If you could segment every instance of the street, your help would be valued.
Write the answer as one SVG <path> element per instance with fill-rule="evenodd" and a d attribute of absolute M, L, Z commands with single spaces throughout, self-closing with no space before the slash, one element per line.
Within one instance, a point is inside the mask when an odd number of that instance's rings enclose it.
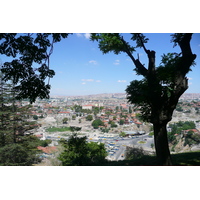
<path fill-rule="evenodd" d="M 113 138 L 108 138 L 100 139 L 99 143 L 100 142 L 104 143 L 109 155 L 108 156 L 107 158 L 110 160 L 122 160 L 125 158 L 125 154 L 126 146 L 132 146 L 140 148 L 140 147 L 148 151 L 152 151 L 152 149 L 151 145 L 154 143 L 153 139 L 154 138 L 147 135 L 142 135 L 138 136 L 134 136 L 131 138 L 119 138 L 121 137 Z M 137 143 L 141 141 L 145 142 L 143 143 Z M 96 141 L 98 140 L 93 140 Z"/>

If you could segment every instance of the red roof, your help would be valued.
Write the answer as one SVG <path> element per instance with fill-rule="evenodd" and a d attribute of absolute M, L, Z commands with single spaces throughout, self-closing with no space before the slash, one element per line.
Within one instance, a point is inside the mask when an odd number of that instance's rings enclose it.
<path fill-rule="evenodd" d="M 50 154 L 56 151 L 57 151 L 57 147 L 53 146 L 41 147 L 43 146 L 39 146 L 36 148 L 44 152 L 45 153 Z"/>
<path fill-rule="evenodd" d="M 135 124 L 141 125 L 143 123 L 139 122 L 135 122 Z"/>
<path fill-rule="evenodd" d="M 58 113 L 69 113 L 71 112 L 61 111 Z"/>

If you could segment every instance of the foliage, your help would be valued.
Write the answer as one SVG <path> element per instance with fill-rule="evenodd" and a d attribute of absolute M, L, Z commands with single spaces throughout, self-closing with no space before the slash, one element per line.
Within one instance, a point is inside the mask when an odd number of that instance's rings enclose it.
<path fill-rule="evenodd" d="M 31 135 L 27 135 L 25 136 L 21 136 L 20 140 L 16 143 L 7 144 L 4 146 L 0 148 L 0 165 L 7 166 L 31 166 L 31 165 L 40 161 L 38 156 L 39 150 L 37 150 L 37 146 L 42 146 L 48 145 L 50 141 L 41 141 L 35 136 Z"/>
<path fill-rule="evenodd" d="M 76 115 L 72 115 L 72 120 L 75 120 L 76 119 Z"/>
<path fill-rule="evenodd" d="M 104 123 L 99 119 L 97 119 L 93 121 L 92 124 L 92 125 L 94 129 L 98 129 L 100 125 L 101 126 L 104 126 Z"/>
<path fill-rule="evenodd" d="M 110 130 L 110 128 L 102 128 L 101 126 L 100 130 L 104 133 L 108 133 Z"/>
<path fill-rule="evenodd" d="M 179 121 L 179 122 L 172 124 L 169 125 L 170 129 L 171 127 L 171 132 L 168 132 L 168 141 L 173 144 L 175 145 L 178 141 L 177 140 L 176 134 L 181 135 L 179 134 L 183 133 L 183 130 L 187 130 L 194 129 L 196 128 L 195 123 L 192 121 L 188 121 L 182 122 L 184 121 Z M 185 137 L 185 145 L 188 144 L 189 146 L 196 143 L 195 142 L 195 140 L 197 145 L 198 141 L 198 136 L 195 136 L 197 135 L 191 133 L 191 131 L 189 131 L 187 135 Z"/>
<path fill-rule="evenodd" d="M 70 125 L 70 130 L 73 132 L 77 132 L 81 130 L 82 128 L 81 127 L 71 126 Z"/>
<path fill-rule="evenodd" d="M 36 127 L 38 125 L 33 122 L 29 122 L 27 119 L 31 116 L 31 112 L 32 106 L 29 105 L 25 106 L 17 106 L 16 103 L 15 97 L 17 93 L 12 82 L 4 82 L 1 75 L 0 80 L 0 138 L 0 165 L 17 165 L 15 166 L 24 165 L 31 165 L 34 163 L 39 161 L 37 155 L 38 151 L 36 147 L 39 146 L 39 139 L 31 134 L 29 134 L 26 132 Z"/>
<path fill-rule="evenodd" d="M 87 121 L 92 121 L 93 120 L 93 116 L 92 115 L 88 115 L 86 118 Z"/>
<path fill-rule="evenodd" d="M 125 51 L 124 45 L 122 39 L 124 38 L 118 33 L 102 33 L 100 34 L 92 34 L 91 40 L 92 39 L 94 41 L 99 41 L 99 47 L 101 51 L 105 54 L 112 51 L 116 54 L 118 54 Z M 131 52 L 135 51 L 135 48 L 131 47 L 128 43 L 127 41 L 126 44 L 129 48 L 130 48 Z"/>
<path fill-rule="evenodd" d="M 64 140 L 61 140 L 61 144 L 63 145 L 64 149 L 64 150 L 60 155 L 58 159 L 62 161 L 62 165 L 67 166 L 65 165 L 76 166 L 83 166 L 102 165 L 105 161 L 105 157 L 107 156 L 107 152 L 106 151 L 103 143 L 98 144 L 94 142 L 87 143 L 86 139 L 88 139 L 86 137 L 82 137 L 80 138 L 75 135 L 74 135 L 70 137 L 68 141 Z"/>
<path fill-rule="evenodd" d="M 68 118 L 64 117 L 66 118 L 63 118 L 62 122 L 64 123 L 62 124 L 67 124 L 68 120 Z"/>
<path fill-rule="evenodd" d="M 190 145 L 199 144 L 200 142 L 200 135 L 195 133 L 192 131 L 187 131 L 189 132 L 185 135 L 185 139 L 184 146 L 187 145 L 192 146 Z"/>
<path fill-rule="evenodd" d="M 149 136 L 153 136 L 154 134 L 154 132 L 150 132 L 149 135 Z"/>
<path fill-rule="evenodd" d="M 37 115 L 33 115 L 33 119 L 36 120 L 38 120 L 38 116 Z"/>
<path fill-rule="evenodd" d="M 124 137 L 126 136 L 126 133 L 125 132 L 121 132 L 119 135 L 119 136 Z"/>
<path fill-rule="evenodd" d="M 124 120 L 122 119 L 120 119 L 119 124 L 122 125 L 124 124 Z"/>
<path fill-rule="evenodd" d="M 36 159 L 31 156 L 30 153 L 26 148 L 19 144 L 9 144 L 2 147 L 0 149 L 0 165 L 7 166 L 28 166 L 33 164 Z"/>
<path fill-rule="evenodd" d="M 168 141 L 173 144 L 176 144 L 177 142 L 177 140 L 175 134 L 172 132 L 168 132 L 167 137 L 168 135 Z"/>
<path fill-rule="evenodd" d="M 125 159 L 126 158 L 128 160 L 137 159 L 143 157 L 145 155 L 147 155 L 143 149 L 142 148 L 130 147 L 126 147 Z"/>
<path fill-rule="evenodd" d="M 188 121 L 182 122 L 184 121 L 179 121 L 179 122 L 171 124 L 169 124 L 169 126 L 171 129 L 172 134 L 180 134 L 182 131 L 183 130 L 195 129 L 196 127 L 195 123 L 192 121 Z"/>
<path fill-rule="evenodd" d="M 45 140 L 40 140 L 38 141 L 38 145 L 37 146 L 47 147 L 52 141 L 53 140 L 47 139 Z"/>
<path fill-rule="evenodd" d="M 110 126 L 111 124 L 111 128 L 116 128 L 117 126 L 118 125 L 114 123 L 116 122 L 111 121 Z"/>
<path fill-rule="evenodd" d="M 65 33 L 54 33 L 52 34 L 48 33 L 26 34 L 4 33 L 0 33 L 0 53 L 13 59 L 11 62 L 4 62 L 1 71 L 5 74 L 4 79 L 5 81 L 12 80 L 15 85 L 15 89 L 19 92 L 15 98 L 20 99 L 28 98 L 31 103 L 35 101 L 37 97 L 42 98 L 48 98 L 50 89 L 49 79 L 55 75 L 55 71 L 51 70 L 49 65 L 50 57 L 53 51 L 53 46 L 55 42 L 60 42 L 62 38 L 67 38 L 69 34 Z M 33 68 L 34 64 L 41 65 L 37 68 Z M 47 83 L 46 83 L 45 79 L 48 79 Z"/>

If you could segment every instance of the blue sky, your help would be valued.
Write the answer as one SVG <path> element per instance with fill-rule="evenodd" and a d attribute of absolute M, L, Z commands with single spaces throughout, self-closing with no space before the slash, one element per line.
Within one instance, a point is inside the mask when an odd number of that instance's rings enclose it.
<path fill-rule="evenodd" d="M 72 34 L 66 39 L 59 43 L 55 44 L 54 51 L 51 57 L 51 68 L 55 70 L 56 74 L 52 80 L 51 78 L 51 95 L 84 95 L 106 93 L 124 93 L 127 86 L 133 80 L 142 78 L 141 76 L 137 76 L 133 70 L 134 66 L 129 57 L 124 53 L 117 55 L 113 53 L 103 54 L 98 48 L 98 44 L 89 40 L 89 34 L 84 33 Z M 171 38 L 169 33 L 165 34 L 165 33 L 156 34 L 155 32 L 150 34 L 144 34 L 149 38 L 149 42 L 145 45 L 148 49 L 156 51 L 156 64 L 159 65 L 161 56 L 163 53 L 174 52 L 180 52 L 179 47 L 173 48 L 173 43 L 169 43 Z M 195 33 L 193 36 L 191 43 L 193 53 L 197 54 L 196 66 L 192 68 L 192 72 L 188 72 L 189 84 L 189 89 L 185 92 L 192 93 L 200 93 L 200 78 L 199 80 L 200 72 L 200 34 Z M 138 48 L 134 54 L 136 57 L 139 52 L 141 62 L 147 66 L 147 58 L 145 53 L 143 50 Z M 130 39 L 130 34 L 123 34 L 125 39 Z"/>
<path fill-rule="evenodd" d="M 85 95 L 105 93 L 125 93 L 126 86 L 133 80 L 143 78 L 139 76 L 133 71 L 134 67 L 133 63 L 129 57 L 124 53 L 117 55 L 113 53 L 104 54 L 99 50 L 97 42 L 93 42 L 89 40 L 90 33 L 76 33 L 72 35 L 69 35 L 67 39 L 65 39 L 60 42 L 55 44 L 53 53 L 50 59 L 50 68 L 54 70 L 56 74 L 50 81 L 51 87 L 51 95 L 63 95 L 67 96 L 80 95 Z M 160 64 L 161 55 L 164 53 L 173 52 L 181 52 L 178 46 L 173 49 L 173 43 L 170 42 L 171 38 L 170 33 L 151 33 L 149 34 L 145 34 L 149 39 L 149 40 L 145 48 L 156 51 L 156 66 Z M 192 72 L 188 72 L 189 84 L 189 89 L 185 92 L 192 93 L 200 93 L 200 35 L 200 34 L 195 33 L 192 38 L 191 43 L 193 53 L 197 54 L 196 62 L 196 66 L 192 68 Z M 142 64 L 148 65 L 147 57 L 143 49 L 138 48 L 136 52 L 133 54 L 136 58 L 138 52 Z M 126 40 L 130 40 L 130 34 L 122 34 Z M 6 56 L 1 56 L 2 63 L 6 61 Z"/>

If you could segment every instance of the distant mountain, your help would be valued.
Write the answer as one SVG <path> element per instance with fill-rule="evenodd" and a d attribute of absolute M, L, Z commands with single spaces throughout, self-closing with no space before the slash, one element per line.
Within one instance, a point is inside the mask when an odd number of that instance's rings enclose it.
<path fill-rule="evenodd" d="M 182 99 L 200 99 L 200 93 L 185 93 L 179 98 Z"/>
<path fill-rule="evenodd" d="M 76 95 L 72 96 L 62 95 L 51 95 L 52 98 L 89 98 L 93 99 L 94 98 L 126 98 L 126 93 L 101 93 L 103 94 L 99 94 L 85 95 Z M 182 99 L 200 99 L 200 93 L 185 93 L 179 98 Z"/>

